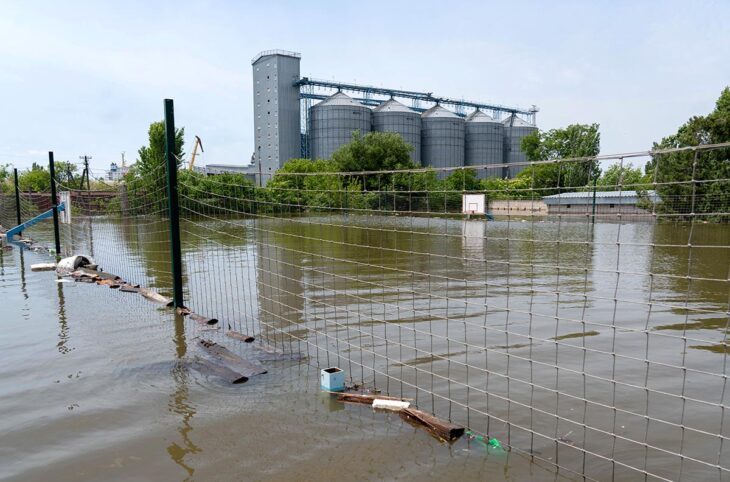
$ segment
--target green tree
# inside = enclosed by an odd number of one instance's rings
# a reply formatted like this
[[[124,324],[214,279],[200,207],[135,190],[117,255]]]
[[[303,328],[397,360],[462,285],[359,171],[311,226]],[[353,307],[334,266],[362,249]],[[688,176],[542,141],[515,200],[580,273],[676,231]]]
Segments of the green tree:
[[[12,188],[12,185],[10,181],[10,175],[11,171],[9,165],[0,165],[0,192],[10,192]]]
[[[585,158],[591,158],[597,156],[600,151],[600,139],[599,124],[573,124],[561,129],[552,129],[548,131],[536,131],[524,138],[521,143],[521,148],[530,161],[545,161],[562,159]],[[528,178],[535,181],[531,183],[535,189],[539,189],[542,196],[556,193],[562,188],[575,188],[587,185],[599,172],[598,160],[578,160],[573,161],[540,164],[529,167],[520,173],[517,177]]]
[[[640,168],[636,168],[629,165],[622,168],[621,164],[617,163],[608,167],[601,175],[596,184],[602,187],[606,190],[617,190],[621,183],[622,189],[631,190],[643,190],[648,188],[648,185],[651,181]]]
[[[130,198],[130,207],[139,213],[143,212],[147,213],[163,211],[166,207],[166,200],[165,133],[164,121],[158,121],[150,124],[148,131],[148,145],[141,147],[138,151],[138,159],[125,177]],[[173,153],[176,158],[178,168],[181,166],[185,155],[183,150],[184,142],[184,128],[178,128],[175,132],[175,148]]]
[[[730,176],[730,149],[725,148],[705,151],[689,152],[678,152],[654,155],[646,167],[646,173],[652,179],[656,178],[657,185],[656,189],[662,200],[660,207],[662,211],[675,214],[704,213],[730,213],[730,184],[726,181]],[[694,116],[681,126],[675,134],[666,137],[652,147],[656,150],[723,143],[730,141],[730,87],[726,87],[721,93],[712,112],[705,116]],[[728,216],[716,219],[728,222]],[[703,181],[696,184],[690,181]]]
[[[266,187],[267,199],[274,210],[286,212],[295,212],[310,208],[325,209],[335,207],[344,207],[345,200],[344,191],[347,184],[346,176],[337,173],[338,167],[335,161],[328,160],[291,159],[276,172]],[[307,175],[320,173],[316,175]]]
[[[45,168],[41,167],[34,163],[32,168],[23,172],[19,175],[18,182],[20,190],[25,192],[29,191],[38,192],[42,192],[50,190],[50,177],[49,173]]]

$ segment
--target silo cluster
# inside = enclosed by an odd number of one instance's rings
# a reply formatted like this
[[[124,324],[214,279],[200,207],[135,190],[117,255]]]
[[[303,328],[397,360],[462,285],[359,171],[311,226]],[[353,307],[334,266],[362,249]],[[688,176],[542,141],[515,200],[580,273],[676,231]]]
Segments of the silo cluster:
[[[411,159],[415,164],[437,168],[509,164],[527,161],[520,147],[522,139],[538,128],[513,114],[500,122],[478,109],[465,118],[437,104],[421,114],[392,98],[371,109],[340,91],[310,108],[309,116],[310,155],[312,159],[329,159],[338,148],[350,142],[355,131],[359,131],[363,135],[371,131],[399,133],[412,148]],[[478,177],[513,177],[526,166],[516,166],[511,168],[477,169]],[[442,178],[449,172],[445,171],[438,176]]]

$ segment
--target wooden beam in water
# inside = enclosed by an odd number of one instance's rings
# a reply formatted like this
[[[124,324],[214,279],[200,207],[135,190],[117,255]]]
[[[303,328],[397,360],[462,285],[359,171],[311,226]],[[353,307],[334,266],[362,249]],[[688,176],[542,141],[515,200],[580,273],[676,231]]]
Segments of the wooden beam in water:
[[[199,346],[217,362],[239,373],[248,377],[267,373],[266,369],[260,365],[244,359],[229,350],[223,346],[211,341],[203,339],[199,341]]]

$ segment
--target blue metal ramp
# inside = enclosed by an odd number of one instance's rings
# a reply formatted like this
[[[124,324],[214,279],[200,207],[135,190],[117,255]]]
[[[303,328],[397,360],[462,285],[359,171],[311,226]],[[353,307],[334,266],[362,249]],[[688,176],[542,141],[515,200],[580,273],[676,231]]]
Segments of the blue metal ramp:
[[[6,234],[8,241],[11,241],[15,235],[17,235],[26,230],[30,227],[45,219],[50,218],[53,214],[53,208],[23,223],[8,230]],[[58,212],[61,212],[65,210],[65,204],[61,202],[57,207]]]

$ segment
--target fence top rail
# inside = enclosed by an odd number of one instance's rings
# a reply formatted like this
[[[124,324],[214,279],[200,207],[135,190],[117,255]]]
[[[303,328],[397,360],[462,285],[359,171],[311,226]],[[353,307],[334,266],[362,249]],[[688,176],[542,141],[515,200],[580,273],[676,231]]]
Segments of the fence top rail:
[[[424,167],[408,169],[379,170],[371,171],[341,171],[295,172],[287,172],[277,171],[275,175],[298,176],[344,175],[351,176],[376,175],[406,173],[433,172],[442,172],[457,171],[467,169],[494,169],[508,167],[531,166],[547,164],[554,164],[576,162],[582,162],[649,157],[674,153],[717,150],[730,147],[730,142],[711,144],[664,149],[651,150],[583,157],[564,158],[549,160],[514,162],[497,164],[497,163],[477,165],[440,167]]]

